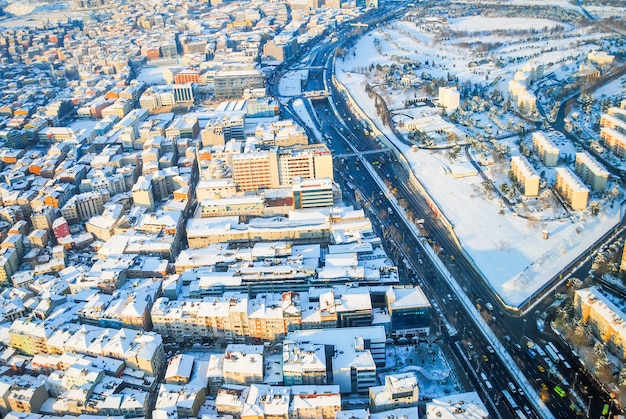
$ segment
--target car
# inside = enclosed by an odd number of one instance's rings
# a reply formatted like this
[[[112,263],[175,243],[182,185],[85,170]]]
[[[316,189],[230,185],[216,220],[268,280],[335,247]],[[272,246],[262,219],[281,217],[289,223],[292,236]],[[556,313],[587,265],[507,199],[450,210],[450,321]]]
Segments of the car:
[[[515,346],[518,351],[521,351],[522,349],[521,345],[518,343],[516,343]]]
[[[447,294],[447,299],[450,301],[454,300],[453,299],[451,295],[452,294]]]
[[[472,350],[473,348],[473,344],[470,342],[468,342],[467,345],[468,349]]]
[[[494,354],[495,351],[494,350],[492,346],[487,346],[487,349],[489,353]]]
[[[537,365],[539,366],[537,367],[539,371],[539,372],[543,373],[545,372],[545,368],[541,365]]]
[[[525,405],[526,406],[523,406],[524,411],[525,411],[528,416],[532,416],[532,412],[530,408],[529,407]]]
[[[482,358],[484,362],[489,362],[489,357],[488,359],[487,355],[482,355]]]
[[[548,387],[545,383],[541,383],[541,386],[542,390],[547,391],[548,391]]]

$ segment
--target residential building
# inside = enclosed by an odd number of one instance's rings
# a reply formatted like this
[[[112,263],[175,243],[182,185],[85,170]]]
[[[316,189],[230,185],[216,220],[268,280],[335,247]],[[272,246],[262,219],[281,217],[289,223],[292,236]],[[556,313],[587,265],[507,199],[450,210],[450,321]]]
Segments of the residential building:
[[[171,358],[167,367],[164,378],[165,382],[169,384],[188,384],[192,373],[194,361],[194,356],[183,354],[178,354]]]
[[[532,133],[532,139],[533,151],[541,160],[546,167],[555,167],[558,163],[560,150],[556,145],[554,141],[555,137],[552,133],[548,134],[543,131],[536,131]]]
[[[278,168],[278,159],[277,152],[274,148],[273,150],[259,151],[232,155],[232,176],[234,181],[238,186],[240,190],[247,191],[279,187],[280,183]]]
[[[600,288],[595,286],[589,288],[576,290],[574,294],[574,306],[581,316],[583,322],[591,327],[593,335],[607,345],[609,351],[619,358],[623,359],[626,358],[626,325],[623,320],[625,317],[625,313],[603,294]]]
[[[539,193],[540,181],[540,177],[524,156],[512,156],[511,161],[511,169],[516,180],[520,185],[525,196],[537,196]]]
[[[584,210],[587,206],[589,190],[583,183],[574,173],[571,169],[564,167],[555,168],[557,174],[556,177],[555,189],[564,201],[566,201],[573,210]]]
[[[132,193],[134,205],[147,208],[148,211],[152,212],[155,208],[155,202],[152,183],[151,180],[143,176],[141,176],[134,185],[132,189]]]
[[[328,384],[328,374],[326,350],[326,346],[322,344],[312,344],[305,342],[300,342],[289,340],[284,340],[282,344],[283,360],[283,381],[285,385],[321,385]]]
[[[452,86],[453,87],[439,87],[439,105],[445,109],[449,113],[455,111],[460,105],[460,94],[456,87]]]
[[[575,170],[578,175],[584,183],[590,186],[593,192],[601,192],[605,190],[609,176],[609,172],[604,166],[591,156],[587,151],[576,153]]]
[[[324,386],[291,386],[292,396],[289,411],[289,415],[290,419],[336,419],[338,411],[341,411],[341,397],[338,386],[328,385]]]
[[[264,363],[264,345],[229,344],[226,348],[223,360],[222,370],[225,384],[244,384],[246,385],[263,383],[265,370]]]

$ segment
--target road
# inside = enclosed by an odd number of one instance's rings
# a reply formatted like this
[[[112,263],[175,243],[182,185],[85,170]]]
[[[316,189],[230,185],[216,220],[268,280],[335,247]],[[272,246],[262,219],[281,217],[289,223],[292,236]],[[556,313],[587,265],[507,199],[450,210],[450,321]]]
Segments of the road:
[[[481,309],[481,313],[512,357],[545,399],[547,405],[556,417],[571,417],[570,405],[574,403],[582,408],[580,398],[571,397],[568,386],[576,381],[576,386],[585,390],[590,397],[592,414],[600,410],[603,402],[602,392],[595,390],[595,384],[582,371],[572,357],[566,358],[573,368],[565,372],[561,364],[551,368],[544,359],[531,356],[528,351],[529,340],[543,346],[549,335],[541,335],[535,326],[535,316],[520,317],[517,312],[506,310],[471,262],[459,248],[426,200],[412,185],[405,170],[393,155],[367,133],[366,124],[355,116],[345,99],[334,88],[332,82],[332,53],[336,47],[337,42],[327,42],[319,46],[308,64],[311,68],[306,90],[330,90],[331,97],[311,100],[316,127],[335,155],[346,155],[335,163],[338,180],[345,185],[344,190],[352,190],[362,204],[378,222],[375,227],[383,238],[389,253],[396,261],[405,281],[413,282],[421,286],[436,310],[443,317],[438,323],[442,335],[450,337],[451,346],[462,363],[466,361],[466,372],[482,396],[495,402],[496,409],[488,403],[488,408],[498,417],[508,417],[510,413],[501,401],[501,390],[515,381],[499,358],[488,349],[493,343],[486,340],[458,300],[456,295],[421,249],[422,244],[411,234],[406,234],[413,229],[405,219],[392,210],[392,205],[387,198],[389,191],[405,202],[418,219],[423,219],[423,231],[427,233],[430,245],[440,251],[439,255],[471,300]],[[513,383],[515,390],[512,394],[520,408],[531,412],[529,416],[540,417],[518,387]],[[366,168],[368,164],[375,168],[377,176],[388,183],[388,190],[382,190]],[[555,385],[560,385],[568,391],[566,397],[561,397],[554,392]],[[492,312],[484,308],[488,302],[497,308]],[[487,387],[485,381],[480,374],[484,374],[491,387]],[[544,304],[550,304],[553,299],[547,298]]]

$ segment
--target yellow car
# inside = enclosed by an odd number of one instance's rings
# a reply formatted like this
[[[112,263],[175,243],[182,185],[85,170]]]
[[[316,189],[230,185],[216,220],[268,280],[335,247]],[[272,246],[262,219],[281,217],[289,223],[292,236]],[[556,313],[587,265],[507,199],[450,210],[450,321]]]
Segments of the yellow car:
[[[543,373],[545,372],[545,368],[541,365],[537,365],[539,366],[537,367],[539,371],[539,372]]]
[[[547,391],[548,391],[548,388],[546,384],[544,383],[542,383],[541,386],[542,390]]]
[[[483,355],[482,358],[484,362],[489,362],[489,360],[487,356],[485,355]]]

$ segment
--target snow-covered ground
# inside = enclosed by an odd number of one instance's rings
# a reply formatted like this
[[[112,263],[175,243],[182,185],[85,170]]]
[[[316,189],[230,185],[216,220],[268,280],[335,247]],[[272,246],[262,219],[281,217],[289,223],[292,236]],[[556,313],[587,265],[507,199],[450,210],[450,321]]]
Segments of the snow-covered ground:
[[[539,222],[522,218],[511,212],[496,198],[487,200],[481,191],[482,178],[478,175],[460,178],[442,174],[441,167],[450,165],[446,151],[426,150],[413,151],[394,137],[391,131],[375,120],[378,128],[394,141],[411,166],[413,172],[452,224],[463,248],[506,304],[517,307],[554,277],[569,263],[619,222],[621,215],[619,205],[605,206],[597,216],[590,216],[588,212],[576,213],[568,219],[543,217]],[[575,58],[592,48],[591,40],[603,35],[580,33],[569,24],[560,24],[572,35],[566,40],[556,40],[553,45],[550,40],[526,44],[522,40],[500,39],[502,46],[491,52],[509,63],[503,68],[495,68],[490,61],[470,68],[469,62],[476,60],[475,50],[459,47],[460,39],[439,43],[415,23],[406,21],[391,22],[384,27],[375,29],[360,39],[344,58],[336,61],[336,77],[348,89],[355,100],[370,118],[376,118],[377,113],[373,101],[365,92],[365,84],[376,85],[376,70],[370,66],[398,64],[398,57],[420,62],[432,77],[445,77],[449,73],[471,83],[485,83],[485,75],[502,78],[498,86],[505,85],[512,78],[515,71],[531,59],[544,63],[547,73],[558,72],[557,79],[575,68]],[[508,20],[517,29],[553,27],[558,23],[542,19],[492,19],[472,17],[471,28],[487,28],[506,27]],[[376,87],[391,109],[400,109],[405,99],[419,95],[414,89],[394,90],[383,84]],[[470,21],[457,19],[452,24],[462,26],[470,27]],[[572,37],[576,37],[582,45],[573,46]],[[549,239],[543,239],[543,231],[548,231]],[[494,35],[488,42],[497,42]]]

